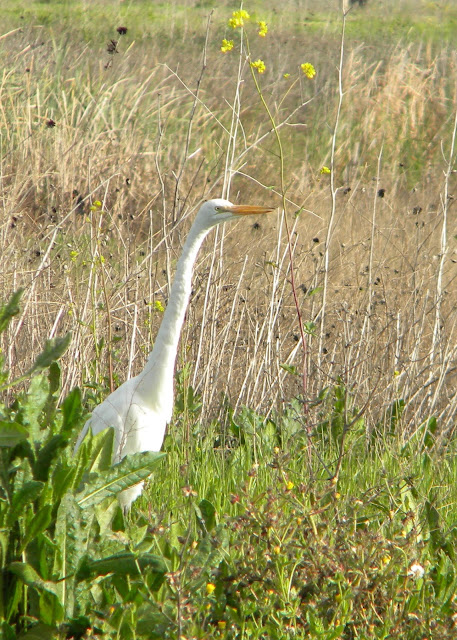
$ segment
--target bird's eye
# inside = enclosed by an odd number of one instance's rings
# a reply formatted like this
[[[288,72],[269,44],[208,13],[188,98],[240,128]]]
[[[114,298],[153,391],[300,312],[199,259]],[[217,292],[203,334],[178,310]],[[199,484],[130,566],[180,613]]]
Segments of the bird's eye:
[[[221,212],[222,210],[223,209],[219,206],[216,206],[215,209],[216,212]]]

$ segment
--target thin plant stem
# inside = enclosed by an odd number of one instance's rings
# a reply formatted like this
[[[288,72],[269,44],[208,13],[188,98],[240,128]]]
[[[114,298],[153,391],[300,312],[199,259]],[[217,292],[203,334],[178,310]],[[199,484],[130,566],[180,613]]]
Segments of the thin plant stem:
[[[332,137],[330,168],[331,212],[326,234],[324,254],[324,276],[322,300],[322,304],[320,312],[320,330],[318,354],[318,370],[321,371],[322,364],[323,342],[326,330],[325,327],[325,319],[328,291],[329,269],[330,248],[336,216],[336,202],[337,188],[335,182],[335,163],[337,136],[344,94],[343,89],[343,72],[344,52],[346,13],[343,6],[342,17],[342,25],[340,45],[340,54],[338,72],[338,103]]]
[[[287,208],[285,182],[284,156],[281,138],[276,123],[275,119],[265,99],[254,69],[251,65],[250,67],[251,75],[253,79],[258,95],[271,123],[275,135],[278,148],[278,153],[280,169],[280,190],[282,202],[282,207],[284,219],[284,225],[286,232],[289,257],[290,279],[291,286],[298,322],[301,341],[303,348],[303,363],[302,384],[304,400],[304,408],[305,416],[308,412],[308,377],[307,372],[308,350],[304,329],[301,311],[296,289],[294,263],[291,236],[289,225],[287,218]],[[248,58],[250,59],[249,41],[246,37],[246,45],[248,53]]]

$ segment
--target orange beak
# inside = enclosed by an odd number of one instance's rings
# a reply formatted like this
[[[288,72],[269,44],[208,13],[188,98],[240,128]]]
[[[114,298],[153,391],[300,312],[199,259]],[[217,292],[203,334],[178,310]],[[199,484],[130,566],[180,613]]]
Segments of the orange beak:
[[[274,208],[270,207],[266,207],[251,205],[234,205],[228,209],[232,214],[237,215],[250,215],[254,214],[256,215],[261,214],[265,214],[274,211]]]

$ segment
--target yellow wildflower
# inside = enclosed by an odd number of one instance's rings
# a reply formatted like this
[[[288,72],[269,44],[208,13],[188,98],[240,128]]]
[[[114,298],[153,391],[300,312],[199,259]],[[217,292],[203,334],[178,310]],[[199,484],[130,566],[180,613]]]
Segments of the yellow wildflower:
[[[222,630],[226,628],[226,621],[222,620],[221,620],[219,621],[218,622],[218,628]]]
[[[281,549],[279,545],[277,545],[273,547],[273,552],[277,555],[279,555],[281,553]]]
[[[391,560],[391,558],[390,554],[386,553],[385,553],[381,560],[381,564],[385,566],[389,564]]]
[[[206,586],[206,591],[208,595],[210,595],[215,591],[216,587],[213,583],[208,583]]]
[[[245,10],[233,11],[232,17],[229,21],[229,26],[234,29],[239,28],[244,26],[245,22],[250,19],[250,15]]]
[[[154,307],[156,311],[163,312],[164,312],[164,307],[161,301],[160,300],[156,300],[154,303]]]
[[[330,174],[331,172],[331,171],[327,166],[323,166],[320,171],[321,174]]]
[[[222,44],[220,50],[224,53],[225,53],[232,50],[234,45],[234,44],[233,40],[222,39]]]
[[[259,21],[258,24],[259,32],[258,30],[258,35],[262,37],[265,37],[268,31],[268,27],[266,22],[264,21]]]
[[[291,491],[294,487],[294,483],[291,481],[289,481],[286,483],[286,487],[287,491]]]
[[[252,68],[256,69],[260,75],[261,74],[264,73],[266,69],[266,65],[265,64],[262,60],[259,59],[255,61],[250,63]]]
[[[316,75],[316,71],[314,67],[311,63],[304,63],[300,65],[303,72],[307,77],[311,79]]]
[[[285,73],[284,72],[283,77],[287,79],[288,78],[290,77],[290,73]]]

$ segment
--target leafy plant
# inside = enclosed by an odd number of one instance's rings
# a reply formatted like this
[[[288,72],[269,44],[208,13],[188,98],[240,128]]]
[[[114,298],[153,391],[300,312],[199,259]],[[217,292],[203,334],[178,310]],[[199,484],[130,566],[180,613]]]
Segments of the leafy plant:
[[[0,585],[0,615],[4,637],[15,637],[40,622],[41,637],[54,637],[65,620],[67,632],[72,630],[72,621],[76,611],[87,598],[87,589],[80,585],[87,580],[110,572],[122,577],[140,571],[160,582],[165,572],[161,558],[142,553],[112,554],[112,542],[102,543],[110,524],[103,512],[120,491],[145,479],[162,455],[150,453],[133,456],[110,469],[113,433],[110,429],[92,438],[88,436],[75,457],[72,451],[75,433],[82,427],[83,413],[80,389],[74,388],[57,408],[61,367],[55,361],[62,356],[70,340],[66,337],[48,342],[28,373],[33,375],[27,390],[19,393],[9,407],[2,404],[0,427],[0,539],[1,564]],[[18,291],[0,311],[0,329],[5,332],[9,322],[17,313],[20,296]],[[22,375],[19,380],[4,384],[4,388],[16,385],[27,377]]]

